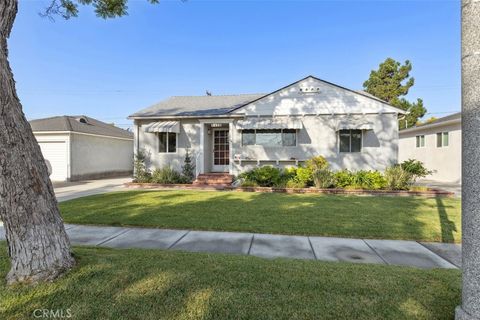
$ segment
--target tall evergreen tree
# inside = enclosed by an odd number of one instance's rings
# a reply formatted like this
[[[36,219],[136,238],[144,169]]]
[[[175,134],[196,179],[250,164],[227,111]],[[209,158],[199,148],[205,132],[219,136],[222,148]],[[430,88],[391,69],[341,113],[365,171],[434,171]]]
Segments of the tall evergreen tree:
[[[400,129],[412,126],[416,124],[419,118],[423,117],[427,110],[423,105],[423,100],[418,98],[416,102],[410,102],[404,98],[408,93],[410,88],[414,85],[415,81],[410,75],[412,68],[411,62],[407,60],[403,65],[391,58],[387,58],[384,62],[380,64],[378,70],[372,70],[369,79],[364,82],[363,86],[365,91],[381,99],[386,101],[392,105],[406,111],[408,110],[409,114],[399,121],[399,125]]]
[[[52,280],[71,268],[75,262],[70,250],[70,244],[59,211],[52,184],[50,181],[46,164],[27,120],[22,110],[22,106],[17,94],[13,75],[8,59],[7,39],[10,35],[18,9],[18,0],[0,0],[0,169],[0,217],[4,225],[11,263],[11,268],[7,276],[7,283],[27,282],[31,283]],[[92,6],[99,17],[112,18],[127,15],[127,0],[52,0],[43,15],[51,17],[58,15],[66,19],[77,16],[79,4]],[[152,4],[159,0],[150,0]]]

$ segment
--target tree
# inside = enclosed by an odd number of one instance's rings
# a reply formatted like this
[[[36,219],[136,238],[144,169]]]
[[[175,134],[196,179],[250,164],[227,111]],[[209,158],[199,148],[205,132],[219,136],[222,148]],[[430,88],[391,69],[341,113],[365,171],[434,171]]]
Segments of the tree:
[[[423,99],[417,99],[417,102],[410,102],[404,98],[408,93],[410,88],[414,85],[415,81],[410,75],[412,68],[411,62],[407,60],[404,65],[391,58],[387,58],[384,62],[380,64],[378,70],[372,70],[369,79],[364,82],[363,86],[365,91],[387,102],[396,107],[409,112],[404,119],[399,121],[399,125],[400,129],[412,126],[416,124],[419,118],[423,117],[427,111],[423,104]]]
[[[21,282],[30,283],[53,280],[71,268],[75,262],[71,252],[69,240],[65,230],[44,159],[27,120],[16,92],[14,77],[8,61],[8,49],[7,44],[17,12],[17,0],[0,0],[0,169],[0,217],[4,225],[11,264],[11,268],[6,278],[8,284]],[[67,19],[78,15],[78,4],[91,5],[99,17],[112,18],[127,15],[127,0],[57,0],[53,0],[46,9],[44,15],[50,17],[59,15]],[[150,0],[152,4],[159,0]]]
[[[182,174],[185,178],[188,183],[190,183],[194,180],[195,176],[195,164],[193,164],[191,155],[190,154],[188,148],[186,151],[183,167],[182,165]]]

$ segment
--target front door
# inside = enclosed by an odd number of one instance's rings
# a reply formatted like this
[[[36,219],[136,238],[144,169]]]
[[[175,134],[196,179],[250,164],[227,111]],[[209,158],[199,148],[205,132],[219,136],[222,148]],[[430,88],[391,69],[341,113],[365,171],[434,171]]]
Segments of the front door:
[[[229,150],[229,129],[213,129],[213,151],[212,172],[228,172],[229,170],[230,151]]]

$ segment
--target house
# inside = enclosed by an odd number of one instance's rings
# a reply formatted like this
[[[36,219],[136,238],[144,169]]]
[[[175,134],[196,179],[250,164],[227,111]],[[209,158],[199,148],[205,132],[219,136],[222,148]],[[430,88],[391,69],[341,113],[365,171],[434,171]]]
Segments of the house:
[[[40,146],[43,155],[47,163],[52,181],[70,181],[100,178],[131,174],[133,170],[133,133],[106,123],[84,116],[57,116],[49,118],[39,119],[30,121],[31,128]]]
[[[403,161],[409,159],[416,159],[422,161],[429,170],[435,170],[433,174],[426,179],[440,182],[461,183],[461,113],[460,112],[438,119],[432,122],[426,123],[399,131],[399,161]]]
[[[311,76],[300,80],[267,94],[210,95],[202,96],[175,96],[133,114],[129,118],[134,120],[135,152],[142,150],[148,155],[148,168],[160,168],[168,165],[180,171],[187,148],[195,160],[197,174],[214,173],[227,173],[233,176],[257,166],[270,165],[280,167],[297,166],[313,156],[323,155],[328,160],[334,170],[345,168],[352,169],[382,170],[398,161],[398,116],[402,111],[377,98],[366,93],[348,89]]]

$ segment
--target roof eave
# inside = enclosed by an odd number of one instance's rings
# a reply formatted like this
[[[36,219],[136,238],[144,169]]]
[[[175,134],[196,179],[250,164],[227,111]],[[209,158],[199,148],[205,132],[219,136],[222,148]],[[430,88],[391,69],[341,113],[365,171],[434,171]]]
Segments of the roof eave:
[[[434,128],[439,127],[444,125],[448,125],[461,123],[461,119],[452,119],[452,120],[437,122],[422,125],[404,129],[399,131],[400,134],[413,132],[420,131],[424,129]]]

